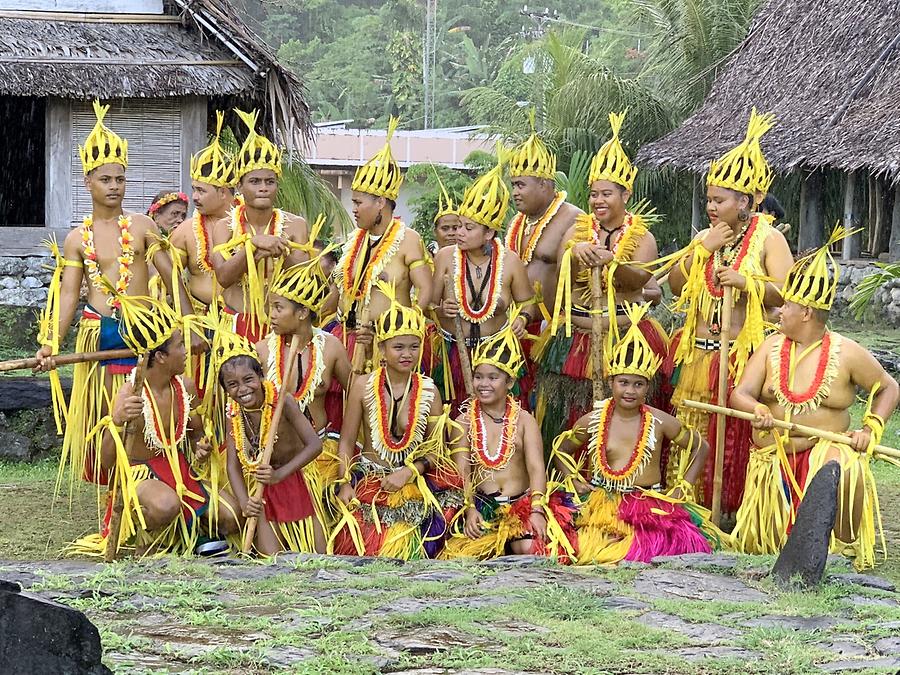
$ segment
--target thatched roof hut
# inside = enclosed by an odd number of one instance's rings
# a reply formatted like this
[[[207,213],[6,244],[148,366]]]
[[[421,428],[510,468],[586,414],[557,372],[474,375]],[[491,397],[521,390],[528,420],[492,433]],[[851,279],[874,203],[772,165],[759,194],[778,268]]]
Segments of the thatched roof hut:
[[[91,204],[83,184],[77,149],[95,122],[90,102],[96,97],[112,105],[106,123],[129,141],[128,185],[124,207],[131,211],[144,211],[158,190],[189,190],[189,156],[206,144],[216,108],[229,111],[227,122],[241,139],[246,131],[231,108],[261,109],[260,130],[292,150],[305,151],[314,131],[301,80],[278,64],[274,52],[241,18],[227,0],[0,0],[0,124],[8,132],[0,135],[0,252],[4,255],[27,256],[40,251],[40,242],[55,230],[58,236],[80,220]]]
[[[894,180],[900,178],[900,39],[900,3],[894,0],[820,0],[814,3],[799,0],[768,0],[754,18],[747,38],[724,64],[703,106],[673,132],[641,148],[637,160],[644,165],[657,166],[666,164],[696,172],[706,171],[709,161],[734,145],[742,135],[751,107],[774,113],[779,123],[763,138],[764,153],[777,171],[784,173],[797,169],[833,168],[848,171],[860,170]]]

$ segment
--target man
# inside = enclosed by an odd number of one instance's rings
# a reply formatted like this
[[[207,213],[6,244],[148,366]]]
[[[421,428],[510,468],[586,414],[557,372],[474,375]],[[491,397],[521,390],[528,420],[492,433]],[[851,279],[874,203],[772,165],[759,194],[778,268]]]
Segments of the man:
[[[163,280],[168,294],[176,295],[184,307],[190,306],[186,289],[179,278],[172,287],[172,265],[168,254],[157,246],[162,233],[147,215],[124,212],[122,206],[126,188],[127,142],[104,125],[103,120],[110,107],[93,101],[97,122],[79,151],[85,176],[84,183],[92,198],[92,211],[66,236],[61,255],[54,242],[51,246],[57,265],[40,323],[39,339],[42,345],[36,354],[40,371],[53,369],[52,358],[65,338],[79,303],[83,279],[87,281],[87,302],[79,322],[76,352],[127,348],[120,334],[121,325],[120,295],[148,296],[150,269],[145,255],[153,247],[152,264]],[[103,484],[106,478],[100,467],[97,440],[86,441],[90,432],[107,410],[107,403],[115,399],[116,392],[136,362],[133,358],[75,365],[70,403],[67,414],[60,467],[60,478],[68,466],[70,488],[76,475]],[[53,372],[56,410],[64,409],[61,388]]]
[[[547,478],[540,432],[534,417],[522,408],[510,393],[525,362],[518,338],[509,325],[479,345],[473,358],[475,397],[451,427],[451,450],[464,483],[465,502],[464,527],[448,541],[442,558],[470,557],[484,559],[508,553],[515,554],[558,555],[565,561],[575,554],[574,507],[570,496],[557,491],[548,496]]]
[[[600,148],[592,161],[589,176],[591,216],[581,214],[559,244],[560,274],[564,282],[556,297],[551,326],[533,351],[538,373],[536,413],[544,435],[545,447],[549,448],[555,438],[593,407],[592,374],[595,368],[605,370],[605,364],[591,363],[592,299],[592,269],[600,267],[603,294],[602,303],[606,313],[602,320],[608,351],[615,342],[620,326],[628,329],[628,320],[624,313],[624,303],[642,302],[644,289],[652,278],[649,272],[631,263],[645,263],[658,258],[656,241],[645,218],[627,211],[626,204],[630,198],[637,171],[625,153],[618,135],[624,118],[623,114],[609,114],[613,137]],[[658,323],[645,316],[638,326],[660,360],[665,357],[668,346],[666,333]],[[655,381],[650,404],[666,410],[667,402],[661,383]],[[565,333],[559,331],[560,319],[564,323]]]
[[[678,298],[675,309],[686,314],[684,328],[674,334],[664,368],[671,377],[674,390],[671,403],[682,422],[702,432],[714,448],[717,433],[715,416],[684,407],[680,403],[686,399],[708,402],[715,398],[718,379],[720,338],[726,331],[730,341],[731,370],[735,380],[739,378],[752,352],[763,342],[766,310],[782,305],[780,290],[793,260],[785,237],[772,226],[770,217],[753,212],[771,184],[772,174],[760,148],[760,138],[775,122],[771,116],[758,115],[753,109],[744,141],[711,165],[707,178],[707,210],[711,226],[696,237],[688,252],[668,274],[672,291]],[[749,423],[729,418],[725,425],[725,451],[722,482],[721,509],[723,514],[734,514],[740,505],[749,453],[750,432]],[[711,504],[715,461],[709,461],[698,485],[698,497],[708,508]],[[733,307],[730,326],[722,327],[726,286],[733,290]],[[676,457],[669,465],[667,472],[670,478],[678,462]],[[729,377],[728,392],[720,404],[725,403],[734,381]]]
[[[290,266],[308,259],[310,250],[306,220],[301,217],[274,207],[282,167],[282,151],[268,139],[255,132],[259,111],[247,112],[235,110],[250,130],[235,160],[235,179],[244,202],[232,209],[230,216],[219,220],[213,227],[213,266],[218,284],[222,287],[226,313],[234,316],[235,331],[255,344],[267,331],[265,299],[267,287],[276,265]]]
[[[209,145],[191,158],[192,200],[195,210],[191,218],[180,223],[173,233],[171,239],[172,246],[180,255],[189,278],[189,288],[195,311],[204,314],[213,300],[214,280],[212,241],[214,224],[228,216],[233,204],[234,166],[232,159],[220,145],[220,136],[225,114],[221,111],[217,111],[216,135]]]
[[[455,414],[467,396],[454,327],[457,320],[461,321],[467,349],[471,350],[509,325],[519,338],[524,336],[531,317],[538,315],[533,303],[533,292],[524,266],[516,254],[506,248],[499,235],[508,208],[509,192],[504,180],[502,163],[494,167],[467,189],[458,212],[461,225],[456,236],[456,244],[439,250],[435,260],[435,275],[433,301],[439,308],[437,315],[442,328],[444,353],[441,367],[435,369],[434,376],[444,394],[444,400],[452,402]],[[510,324],[509,311],[517,303],[521,308]]]
[[[839,463],[841,468],[837,515],[832,538],[832,551],[853,554],[858,569],[874,566],[876,493],[874,480],[869,466],[872,448],[879,443],[886,421],[893,412],[900,397],[899,385],[867,350],[855,342],[828,329],[826,324],[836,291],[840,270],[829,249],[846,234],[839,227],[823,248],[797,261],[788,274],[782,291],[783,301],[779,332],[767,338],[750,359],[729,401],[733,407],[756,415],[744,500],[738,512],[734,537],[741,551],[752,553],[777,553],[784,543],[799,504],[816,472],[831,460]],[[855,402],[858,387],[871,393],[861,428],[852,432],[845,445],[773,428],[776,419],[838,433],[848,432],[851,424],[849,408]]]
[[[566,201],[566,193],[555,191],[556,158],[535,132],[530,137],[513,151],[509,161],[509,173],[511,178],[513,201],[518,212],[509,225],[506,241],[507,245],[525,264],[532,287],[537,288],[542,296],[541,300],[545,308],[553,308],[557,292],[558,264],[557,252],[564,235],[575,222],[576,217],[584,214],[581,210]],[[533,334],[539,333],[540,317],[531,317],[535,320],[529,331]]]
[[[391,153],[390,141],[399,121],[392,117],[389,123],[386,144],[371,160],[357,170],[352,185],[353,214],[357,227],[344,246],[341,258],[334,272],[335,287],[323,311],[328,315],[336,306],[340,322],[334,328],[334,334],[343,340],[353,361],[359,369],[368,372],[373,336],[372,322],[391,305],[376,285],[378,279],[395,287],[398,303],[408,307],[413,305],[413,291],[416,296],[415,304],[424,310],[431,298],[431,274],[421,236],[393,215],[403,176]],[[422,359],[427,362],[431,359],[426,349]],[[357,356],[357,343],[363,351]]]
[[[126,509],[133,509],[132,521],[142,521],[142,527],[136,527],[139,552],[159,551],[193,553],[202,524],[200,518],[209,511],[216,517],[207,519],[209,535],[236,535],[239,531],[237,503],[232,495],[199,479],[197,470],[209,463],[212,451],[211,439],[203,437],[203,420],[191,411],[196,392],[193,382],[183,376],[186,364],[186,351],[179,318],[163,303],[125,299],[121,300],[134,306],[128,313],[134,315],[139,310],[153,314],[146,320],[147,330],[142,334],[151,341],[136,347],[147,354],[145,381],[141,392],[136,392],[130,381],[125,382],[118,392],[103,440],[101,460],[103,468],[110,471],[123,467],[117,487],[125,497]],[[128,453],[121,433],[122,425],[134,425],[135,440]],[[138,333],[135,319],[128,319],[132,335]],[[120,534],[119,543],[124,544],[128,539]]]
[[[709,447],[700,435],[663,411],[646,405],[647,392],[660,362],[638,326],[647,306],[624,304],[630,325],[623,337],[614,344],[609,359],[610,397],[601,402],[558,440],[553,451],[557,467],[582,501],[576,521],[579,545],[578,564],[608,564],[625,560],[649,562],[656,556],[710,551],[719,545],[724,536],[708,520],[709,512],[691,503],[691,484],[701,470]],[[685,450],[689,458],[681,467],[678,484],[667,494],[663,494],[662,446],[667,440]],[[573,453],[586,443],[586,449],[577,461]]]

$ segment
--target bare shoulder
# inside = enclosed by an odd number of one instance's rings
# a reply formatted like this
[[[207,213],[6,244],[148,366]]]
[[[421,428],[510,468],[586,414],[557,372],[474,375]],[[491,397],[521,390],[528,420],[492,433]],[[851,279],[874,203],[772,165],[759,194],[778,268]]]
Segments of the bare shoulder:
[[[259,340],[255,345],[255,349],[260,358],[261,363],[265,364],[267,362],[268,354],[268,348],[267,339]]]
[[[532,414],[526,410],[522,409],[519,413],[519,422],[523,429],[524,430],[533,430],[538,428],[536,420]]]
[[[186,249],[186,245],[193,237],[192,222],[192,218],[187,218],[174,228],[170,237],[170,242],[175,246],[179,248]]]
[[[77,227],[70,230],[66,235],[63,242],[63,249],[65,256],[71,259],[76,256],[80,258],[82,257],[81,249],[82,239],[82,227]]]
[[[569,219],[573,222],[579,216],[585,213],[578,207],[567,201],[561,205],[559,212],[564,218]]]
[[[456,247],[454,246],[446,246],[446,247],[439,249],[434,256],[434,260],[436,269],[442,269],[448,265]]]
[[[182,376],[182,380],[185,390],[191,399],[191,400],[195,400],[198,394],[196,385],[193,379],[186,376]]]
[[[416,250],[420,251],[422,247],[422,240],[420,234],[413,228],[409,226],[406,226],[403,238],[402,246],[409,248],[412,247],[417,247]]]
[[[675,424],[680,424],[680,422],[672,415],[657,408],[648,405],[647,408],[654,418],[660,421],[664,425],[669,426]]]
[[[158,231],[158,227],[154,221],[148,216],[141,213],[131,212],[126,214],[131,218],[132,227],[144,232],[149,231]]]
[[[771,227],[765,241],[765,248],[768,249],[768,247],[772,245],[785,248],[789,248],[789,245],[783,233],[774,227]]]
[[[308,234],[308,225],[306,219],[299,215],[284,211],[285,227],[291,234]]]

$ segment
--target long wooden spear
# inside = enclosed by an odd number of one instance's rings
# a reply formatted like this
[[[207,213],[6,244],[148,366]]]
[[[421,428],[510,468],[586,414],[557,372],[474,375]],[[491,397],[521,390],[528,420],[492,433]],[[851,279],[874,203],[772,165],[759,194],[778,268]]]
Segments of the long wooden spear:
[[[599,401],[603,399],[603,355],[604,347],[603,343],[602,306],[603,296],[601,279],[602,267],[594,267],[591,271],[592,326],[591,341],[592,376],[593,401]],[[607,308],[610,322],[616,320],[615,308]]]
[[[730,366],[730,345],[731,319],[733,303],[733,288],[728,286],[724,288],[720,317],[721,321],[717,399],[719,405],[727,403],[727,389]],[[715,460],[713,482],[713,491],[711,503],[711,519],[718,526],[721,519],[721,505],[725,444],[725,437],[726,415],[719,413],[717,417],[716,430]]]
[[[457,313],[453,321],[454,329],[454,336],[457,344],[457,348],[467,397],[472,398],[474,394],[473,371],[463,328],[461,316]],[[456,297],[449,273],[444,273],[444,286],[451,300],[458,303],[459,299]],[[452,377],[452,374],[448,373],[444,377]]]
[[[109,350],[56,355],[49,357],[53,368],[60,366],[89,362],[133,357],[135,353],[129,349]],[[32,369],[39,365],[39,359],[31,357],[0,362],[0,372],[19,370]]]
[[[122,485],[118,485],[118,481],[114,481],[112,486],[113,492],[113,507],[110,517],[106,546],[104,553],[105,562],[114,562],[118,552],[120,528],[124,509],[124,491]],[[142,396],[147,365],[147,354],[141,354],[138,358],[134,374],[133,393],[138,396]],[[136,424],[126,422],[123,428],[124,442],[126,454],[130,461],[137,436],[135,432]],[[115,350],[119,351],[131,351],[129,350]]]
[[[811,438],[819,438],[841,444],[848,444],[852,441],[849,435],[841,433],[823,430],[791,422],[786,422],[775,418],[772,423],[775,427],[796,433]],[[728,416],[752,422],[757,418],[755,414],[726,407],[689,400],[685,400],[681,403],[688,407],[719,415]],[[900,450],[881,445],[877,445],[874,450],[874,455],[889,460],[900,460]]]
[[[300,344],[298,335],[294,334],[290,343],[287,363],[277,401],[270,424],[268,436],[264,439],[265,445],[259,461],[262,466],[270,463],[279,424],[286,398],[291,395],[291,384]],[[255,535],[258,522],[258,518],[254,516],[247,519],[242,547],[242,553],[249,553],[251,549]],[[258,482],[253,496],[257,498],[262,499],[265,486]]]

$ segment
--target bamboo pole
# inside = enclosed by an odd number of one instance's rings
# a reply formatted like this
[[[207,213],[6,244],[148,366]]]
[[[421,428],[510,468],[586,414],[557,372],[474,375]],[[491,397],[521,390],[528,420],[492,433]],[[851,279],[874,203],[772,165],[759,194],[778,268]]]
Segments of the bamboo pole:
[[[369,349],[369,345],[363,345],[357,340],[354,345],[354,349],[351,361],[351,369],[353,374],[358,375],[366,373],[366,365],[370,358]],[[369,317],[368,306],[360,311],[357,326],[364,326],[369,323]]]
[[[124,494],[121,486],[114,480],[112,488],[114,490],[113,507],[110,518],[106,547],[104,553],[104,560],[109,563],[114,562],[117,556],[119,543],[119,532],[124,509]],[[138,359],[134,375],[133,392],[138,396],[142,396],[147,364],[147,354],[141,354]],[[135,440],[138,436],[135,432],[135,424],[126,422],[123,429],[126,454],[129,459],[132,455]]]
[[[603,399],[603,327],[602,305],[603,297],[601,279],[602,267],[594,267],[591,271],[592,326],[591,341],[592,376],[593,398],[595,402]],[[613,308],[608,308],[610,322],[616,320]]]
[[[54,369],[59,366],[112,359],[120,359],[134,357],[134,352],[128,348],[102,351],[84,352],[57,355],[49,357]],[[38,359],[33,357],[0,362],[0,372],[19,370],[33,369],[39,365]]]
[[[721,321],[717,399],[720,404],[727,403],[727,389],[730,366],[730,344],[731,320],[733,301],[733,288],[729,286],[724,288],[721,310]],[[721,520],[721,503],[725,445],[725,415],[720,413],[717,418],[716,431],[715,458],[713,481],[713,490],[711,504],[711,519],[718,526]]]
[[[823,430],[792,422],[787,422],[774,418],[773,423],[775,427],[796,433],[811,438],[819,438],[837,443],[847,444],[851,442],[849,435],[841,433]],[[683,405],[710,413],[728,416],[752,422],[757,419],[755,414],[726,407],[684,399]],[[874,456],[887,459],[900,460],[900,450],[881,445],[877,445],[874,450]]]
[[[294,333],[290,344],[288,356],[282,383],[264,447],[259,463],[263,465],[270,464],[281,416],[286,398],[291,395],[290,390],[300,344],[300,337]],[[242,546],[242,553],[250,553],[257,527],[258,517],[247,518]],[[258,482],[253,496],[261,500],[265,486]]]
[[[454,329],[454,337],[456,341],[459,358],[467,397],[474,398],[474,391],[473,374],[470,357],[467,346],[461,317],[458,312],[453,321]],[[444,278],[445,289],[449,295],[450,299],[458,303],[459,299],[455,295],[454,288],[451,282],[449,273],[445,273]],[[444,377],[452,377],[452,374],[447,373]]]

